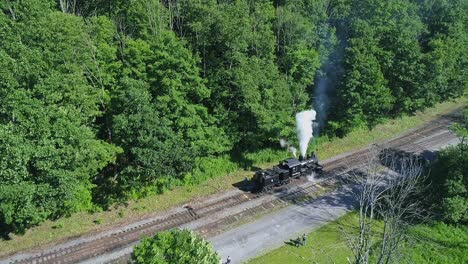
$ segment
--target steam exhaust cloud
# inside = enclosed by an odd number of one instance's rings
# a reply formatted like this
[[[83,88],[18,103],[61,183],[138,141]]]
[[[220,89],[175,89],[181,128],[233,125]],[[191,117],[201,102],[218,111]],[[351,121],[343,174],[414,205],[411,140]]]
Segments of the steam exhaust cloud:
[[[297,149],[291,146],[290,146],[289,142],[284,139],[280,139],[280,143],[281,147],[286,148],[288,152],[291,152],[294,156],[295,158],[296,156]]]
[[[307,150],[310,139],[313,137],[313,122],[316,118],[316,112],[313,110],[307,110],[296,114],[296,125],[300,151],[302,157],[306,157]]]

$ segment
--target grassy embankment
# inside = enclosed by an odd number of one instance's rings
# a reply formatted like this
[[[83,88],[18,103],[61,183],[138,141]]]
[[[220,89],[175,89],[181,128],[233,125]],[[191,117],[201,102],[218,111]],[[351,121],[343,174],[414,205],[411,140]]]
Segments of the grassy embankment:
[[[348,249],[345,237],[340,228],[344,229],[348,232],[355,232],[358,224],[358,215],[354,213],[349,213],[335,221],[321,227],[315,231],[308,234],[306,246],[297,248],[296,246],[286,244],[281,247],[249,261],[248,264],[265,264],[286,263],[290,264],[303,263],[347,263],[347,257],[352,258],[352,252]],[[380,226],[376,227],[381,230]]]
[[[75,237],[84,234],[94,232],[99,229],[104,229],[112,227],[120,223],[124,223],[147,216],[153,212],[161,211],[207,195],[214,194],[232,188],[232,184],[241,181],[245,176],[250,177],[254,173],[249,169],[239,169],[220,177],[212,178],[197,186],[190,186],[178,187],[161,195],[154,196],[134,201],[129,201],[126,206],[120,206],[107,211],[92,214],[84,212],[75,214],[70,217],[52,221],[47,221],[39,226],[29,230],[23,235],[13,235],[11,240],[5,241],[0,241],[0,256],[30,248],[58,242],[71,237]],[[318,151],[319,158],[326,159],[347,151],[358,148],[377,141],[390,138],[409,129],[416,127],[435,118],[439,114],[447,113],[466,103],[466,99],[461,99],[454,102],[443,103],[410,117],[407,116],[385,122],[371,130],[364,129],[358,129],[343,138],[322,142]],[[266,151],[259,154],[254,162],[254,166],[262,168],[271,166],[289,154],[284,151]]]
[[[468,263],[468,226],[464,225],[456,226],[447,225],[443,223],[438,223],[431,225],[419,225],[415,226],[410,229],[411,239],[410,241],[405,241],[402,246],[403,250],[403,256],[409,260],[408,263],[424,264],[428,263],[437,264],[449,264]]]
[[[306,246],[297,248],[291,245],[285,245],[281,247],[249,261],[248,264],[281,264],[286,263],[290,264],[309,263],[325,263],[348,264],[347,258],[352,259],[352,253],[348,247],[346,239],[341,229],[342,228],[348,232],[357,232],[358,224],[358,214],[352,212],[308,234],[308,238]],[[442,223],[437,223],[433,225],[420,225],[414,226],[409,229],[409,239],[405,240],[402,245],[403,250],[400,254],[401,258],[401,263],[409,263],[424,264],[428,263],[439,264],[447,264],[468,263],[468,227],[464,226],[458,227],[446,225]],[[376,246],[378,245],[379,237],[382,231],[382,223],[378,222],[374,227]]]

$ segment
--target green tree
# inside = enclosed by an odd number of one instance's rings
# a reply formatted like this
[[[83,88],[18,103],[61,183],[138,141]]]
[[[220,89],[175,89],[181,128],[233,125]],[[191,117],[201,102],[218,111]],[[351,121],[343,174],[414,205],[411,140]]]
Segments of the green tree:
[[[219,256],[212,248],[211,244],[188,229],[180,230],[174,229],[169,231],[160,232],[151,238],[144,238],[139,244],[135,246],[132,255],[132,260],[136,263],[173,264],[171,263],[184,264],[190,264],[194,263],[207,264],[219,264]]]
[[[382,51],[377,58],[382,72],[394,99],[392,106],[392,111],[395,116],[406,112],[413,112],[426,106],[431,104],[431,93],[422,84],[423,77],[425,72],[422,54],[418,40],[422,35],[424,26],[417,12],[418,10],[416,5],[410,1],[405,0],[380,2],[382,1],[364,0],[366,1],[356,1],[352,7],[351,20],[362,19],[373,29],[374,33],[371,38]]]
[[[451,126],[451,130],[456,133],[456,134],[460,140],[460,150],[464,152],[466,145],[468,145],[467,141],[466,141],[468,137],[468,107],[465,106],[464,111],[463,109],[461,120]]]
[[[0,223],[3,235],[13,232],[20,232],[49,218],[54,218],[91,208],[91,179],[96,176],[101,169],[113,161],[120,149],[97,139],[93,122],[100,115],[98,93],[88,83],[83,70],[83,65],[90,62],[86,41],[87,34],[83,22],[80,18],[52,10],[48,2],[25,1],[28,3],[15,3],[10,14],[15,13],[8,18],[2,13],[0,17],[0,29],[5,37],[0,46],[0,53],[2,68],[0,72],[0,123],[2,138],[2,151],[0,151],[0,204]]]
[[[38,0],[18,1],[0,1],[0,151],[0,224],[5,232],[21,231],[48,218],[53,218],[91,208],[92,202],[106,204],[116,199],[134,198],[161,191],[176,184],[196,183],[203,179],[206,167],[210,172],[206,175],[216,175],[217,168],[232,168],[236,165],[227,159],[245,158],[266,147],[276,146],[279,137],[294,138],[294,114],[314,104],[321,122],[326,115],[327,96],[332,96],[329,120],[330,134],[343,134],[358,126],[372,126],[385,118],[415,111],[439,102],[462,95],[467,89],[468,63],[467,2],[462,0],[384,1],[245,0],[227,1],[205,0],[124,0],[108,1]],[[460,200],[453,200],[448,207],[458,205]]]
[[[378,58],[383,52],[378,46],[373,37],[374,33],[368,24],[364,21],[359,20],[354,23],[353,37],[349,39],[345,55],[345,70],[343,82],[337,92],[337,98],[335,104],[341,106],[335,110],[339,112],[335,115],[339,117],[339,123],[331,123],[338,132],[345,133],[354,127],[375,125],[379,120],[387,115],[392,107],[393,97],[381,70]]]
[[[451,147],[438,153],[438,159],[433,171],[431,174],[432,186],[433,186],[432,191],[434,199],[435,211],[439,213],[443,220],[453,223],[468,223],[468,151],[460,151],[461,145],[455,147]]]
[[[468,55],[466,47],[468,44],[468,31],[466,26],[468,21],[468,6],[465,1],[443,0],[428,0],[422,2],[420,8],[421,17],[427,28],[421,39],[421,47],[425,53],[424,58],[426,66],[426,73],[425,77],[427,86],[429,92],[435,94],[435,101],[441,101],[460,96],[464,93],[468,87],[467,76]]]
[[[292,129],[293,125],[291,121],[295,111],[303,110],[307,101],[304,90],[296,91],[287,83],[286,79],[279,71],[274,61],[275,42],[272,27],[274,15],[273,7],[268,3],[261,1],[252,5],[247,1],[238,1],[231,4],[225,3],[219,5],[219,22],[215,24],[219,29],[212,38],[219,40],[218,44],[213,42],[213,50],[217,52],[211,56],[216,57],[215,64],[207,69],[208,84],[212,91],[212,106],[219,120],[228,127],[229,134],[232,139],[236,152],[241,152],[247,150],[253,150],[276,143],[279,136],[291,137],[293,133]],[[258,28],[259,21],[263,21],[264,25]],[[299,67],[295,67],[299,76]]]
[[[174,132],[170,126],[170,120],[161,115],[154,103],[154,99],[151,95],[148,85],[141,81],[126,78],[121,81],[120,90],[116,93],[112,103],[113,109],[117,110],[112,117],[112,122],[114,137],[114,143],[124,148],[124,153],[120,155],[118,164],[109,171],[109,175],[104,175],[95,182],[100,186],[95,190],[97,195],[102,194],[101,198],[114,193],[113,198],[131,197],[136,198],[153,193],[159,193],[169,186],[173,185],[175,181],[183,179],[184,174],[192,169],[195,153],[186,150],[191,148],[189,143],[183,140],[182,135]],[[103,199],[102,202],[110,202]]]
[[[112,91],[109,114],[112,126],[113,142],[124,149],[117,166],[110,166],[104,175],[95,182],[99,182],[100,188],[96,189],[96,194],[106,194],[110,192],[101,190],[113,187],[117,196],[131,197],[135,198],[153,193],[160,193],[166,188],[185,182],[185,176],[194,169],[196,157],[209,157],[225,153],[229,147],[223,128],[216,126],[215,120],[205,105],[210,93],[199,73],[197,66],[197,60],[172,31],[164,30],[145,35],[146,39],[125,38],[124,60],[122,71],[123,76]]]
[[[450,147],[439,152],[437,156],[437,161],[434,165],[434,169],[431,175],[432,194],[435,210],[439,213],[445,221],[455,223],[468,223],[468,152],[466,148],[467,143],[465,139],[468,134],[468,108],[465,108],[461,121],[453,125],[452,129],[460,139],[460,143],[456,146]]]

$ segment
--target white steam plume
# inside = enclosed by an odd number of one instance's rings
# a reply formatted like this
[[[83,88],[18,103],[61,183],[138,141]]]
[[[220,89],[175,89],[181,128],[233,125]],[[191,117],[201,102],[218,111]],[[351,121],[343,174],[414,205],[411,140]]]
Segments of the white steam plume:
[[[316,116],[316,112],[313,110],[307,110],[296,114],[296,125],[298,138],[299,142],[300,152],[302,157],[306,157],[307,150],[308,144],[313,135],[313,121],[315,120]]]
[[[288,147],[288,152],[291,152],[295,158],[297,156],[296,153],[297,153],[297,149],[293,147]]]
[[[289,146],[289,144],[285,139],[281,138],[280,140],[280,144],[282,148],[285,148]]]
[[[288,152],[291,152],[294,156],[295,158],[296,156],[297,149],[291,146],[290,145],[288,141],[284,139],[280,139],[280,144],[282,148],[286,148]]]

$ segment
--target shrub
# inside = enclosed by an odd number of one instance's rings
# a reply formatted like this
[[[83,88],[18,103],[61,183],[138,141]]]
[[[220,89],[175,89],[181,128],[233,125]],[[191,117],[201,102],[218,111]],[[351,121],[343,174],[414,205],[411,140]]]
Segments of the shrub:
[[[464,223],[468,222],[468,151],[463,151],[462,146],[460,145],[454,147],[450,147],[442,151],[438,155],[438,160],[435,164],[431,178],[433,188],[432,191],[434,202],[434,206],[437,211],[445,221],[455,223],[459,222]]]
[[[457,227],[439,222],[432,225],[419,225],[411,227],[408,229],[410,235],[413,239],[404,243],[402,247],[403,251],[403,255],[409,263],[436,263],[440,264],[455,263],[467,263],[468,259],[468,255],[466,253],[466,247],[468,232],[468,227],[464,226]]]
[[[157,233],[154,237],[150,238],[151,237],[144,238],[139,244],[135,246],[132,255],[132,259],[134,263],[141,263],[170,264],[174,263],[183,264],[190,264],[194,263],[201,264],[219,264],[219,256],[212,248],[211,244],[188,229],[180,230],[174,229],[172,230]]]
[[[197,158],[195,164],[197,164],[195,169],[191,173],[187,173],[184,179],[186,184],[197,184],[202,182],[208,179],[227,174],[234,171],[238,168],[237,164],[230,160],[229,156],[222,156],[220,157],[207,157]]]

